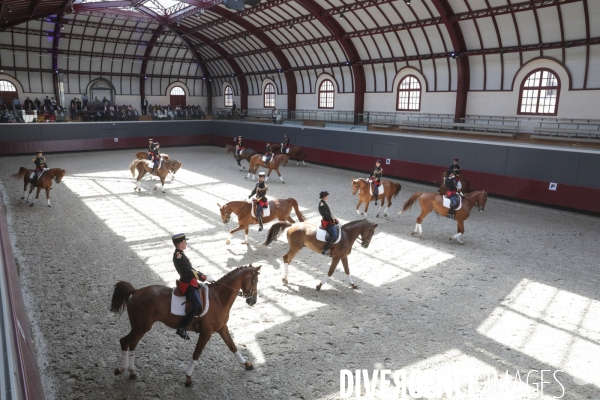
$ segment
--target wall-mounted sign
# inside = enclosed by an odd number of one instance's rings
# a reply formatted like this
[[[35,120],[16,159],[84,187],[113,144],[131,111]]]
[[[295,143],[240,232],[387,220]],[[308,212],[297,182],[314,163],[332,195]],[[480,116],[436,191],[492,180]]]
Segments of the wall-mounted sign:
[[[554,191],[558,190],[557,189],[557,183],[555,183],[551,182],[549,185],[549,190]]]
[[[392,160],[388,158],[387,160],[386,158],[386,165],[390,165],[391,161]]]
[[[114,142],[118,142],[118,138],[114,138]]]

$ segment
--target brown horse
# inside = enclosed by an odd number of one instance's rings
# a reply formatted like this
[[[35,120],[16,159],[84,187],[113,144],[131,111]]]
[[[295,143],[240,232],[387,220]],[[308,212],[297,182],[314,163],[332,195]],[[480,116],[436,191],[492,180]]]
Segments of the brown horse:
[[[355,289],[359,287],[354,283],[350,274],[347,257],[351,252],[353,245],[360,235],[361,246],[367,249],[374,234],[375,229],[378,225],[364,220],[360,220],[347,223],[341,227],[341,238],[339,243],[332,245],[329,253],[332,259],[328,273],[321,280],[315,289],[320,290],[322,286],[334,272],[341,259],[349,285]],[[291,227],[287,232],[287,238],[289,246],[288,252],[283,256],[284,266],[284,276],[282,280],[284,284],[288,284],[288,273],[289,265],[298,252],[304,247],[306,247],[315,252],[319,253],[323,250],[325,243],[316,239],[316,231],[320,228],[313,224],[305,222],[293,225],[286,222],[281,222],[273,225],[270,229],[264,245],[267,246],[281,234],[286,228]]]
[[[236,153],[236,146],[234,145],[226,145],[225,148],[225,153],[226,155],[232,153],[234,158],[238,164],[239,168],[240,171],[246,168],[241,166],[241,160],[243,159],[249,162],[247,163],[251,163],[250,162],[251,157],[258,153],[257,152],[250,148],[245,148],[242,152],[239,159],[237,158]]]
[[[370,184],[365,178],[352,179],[352,195],[354,196],[358,191],[359,199],[356,209],[357,214],[363,215],[359,210],[360,204],[365,203],[364,212],[364,220],[367,218],[367,214],[370,202],[374,200],[374,196],[369,192],[371,191]],[[387,206],[384,211],[384,217],[387,217],[387,210],[392,204],[391,199],[397,197],[401,189],[401,184],[393,182],[389,180],[382,180],[380,185],[384,187],[383,194],[378,194],[377,200],[381,200],[381,204],[377,212],[376,217],[378,217],[386,199],[387,199]]]
[[[444,217],[448,214],[449,209],[443,206],[442,200],[443,196],[433,192],[416,192],[405,203],[402,210],[399,214],[403,213],[411,208],[414,202],[418,199],[421,207],[421,213],[417,219],[415,229],[410,235],[418,234],[422,238],[422,222],[427,215],[433,210]],[[457,234],[450,238],[450,240],[455,240],[460,244],[465,244],[461,241],[461,237],[464,233],[464,221],[469,217],[471,209],[475,206],[482,212],[485,210],[487,199],[487,191],[476,191],[465,195],[462,199],[462,205],[460,209],[455,212],[455,219],[457,223]]]
[[[51,207],[50,196],[50,192],[53,179],[57,184],[60,183],[67,172],[67,170],[56,168],[52,168],[42,174],[36,181],[35,186],[32,184],[28,194],[27,195],[26,203],[29,203],[29,197],[35,187],[37,190],[35,198],[30,205],[33,207],[39,196],[41,190],[45,189],[48,207]],[[12,175],[13,178],[18,179],[24,178],[24,193],[20,200],[25,199],[25,194],[27,191],[27,187],[31,182],[30,176],[35,171],[32,169],[28,169],[24,167],[21,167],[18,173]]]
[[[232,213],[236,214],[238,221],[238,227],[230,231],[230,235],[225,244],[230,244],[233,234],[238,231],[244,229],[245,233],[245,239],[243,244],[248,244],[248,229],[250,225],[258,223],[256,218],[252,216],[251,209],[255,205],[244,201],[231,201],[222,206],[217,203],[219,207],[223,223],[226,224],[230,222]],[[263,217],[263,223],[267,223],[277,219],[280,221],[296,222],[290,216],[292,209],[294,210],[300,222],[304,222],[305,218],[298,208],[298,204],[296,200],[292,198],[286,199],[277,199],[269,200],[270,215],[267,217]]]
[[[289,155],[279,154],[273,155],[271,159],[267,165],[262,159],[263,155],[259,154],[255,154],[255,155],[251,157],[250,162],[249,171],[245,179],[249,179],[250,174],[254,174],[252,180],[255,180],[256,173],[260,167],[267,168],[268,172],[265,181],[265,183],[273,170],[275,170],[279,177],[282,183],[286,184],[285,183],[279,171],[279,166],[281,165],[286,166],[289,159]]]
[[[148,152],[146,151],[140,151],[142,152],[137,152],[135,155],[136,158],[141,160],[149,158],[148,157]],[[167,154],[161,153],[161,157],[165,160],[170,160],[169,156]]]
[[[470,178],[462,176],[459,176],[459,181],[461,185],[461,187],[460,191],[464,194],[470,193],[472,191],[471,189],[470,182]],[[447,176],[445,171],[442,175],[442,179],[438,192],[441,195],[445,195],[446,193],[445,179]]]
[[[152,174],[152,168],[147,160],[141,160],[135,159],[130,165],[130,170],[132,177],[136,179],[136,184],[134,191],[137,191],[141,192],[141,188],[139,185],[140,180],[147,174],[145,173]],[[176,160],[164,160],[160,166],[154,172],[155,175],[159,176],[161,183],[161,188],[163,193],[166,193],[164,189],[164,182],[169,173],[173,172],[173,174],[179,170],[182,164]],[[137,170],[138,174],[137,179],[135,176],[135,172]],[[153,190],[157,190],[156,186]]]
[[[203,317],[196,317],[187,328],[200,334],[193,354],[193,358],[186,371],[186,386],[192,386],[191,375],[205,346],[214,332],[218,332],[230,350],[247,370],[252,370],[253,366],[251,362],[245,360],[237,348],[230,335],[227,324],[230,310],[234,301],[238,296],[245,297],[248,305],[253,306],[257,300],[257,284],[261,266],[255,267],[251,265],[233,270],[214,283],[209,286],[208,302],[204,305],[210,307]],[[129,369],[130,379],[136,379],[137,375],[134,364],[136,347],[141,339],[152,327],[155,322],[161,322],[171,328],[176,329],[182,317],[171,314],[171,299],[173,288],[159,285],[148,286],[137,290],[128,282],[120,281],[115,285],[110,308],[111,312],[122,313],[127,308],[131,329],[129,333],[120,339],[122,354],[122,365],[113,372],[116,376]]]
[[[303,166],[306,166],[304,159],[305,160],[307,156],[303,149],[299,146],[291,145],[288,153],[286,153],[292,160],[296,160],[296,165],[299,165],[299,161],[303,162]],[[281,144],[271,144],[270,147],[274,154],[282,154],[281,148],[282,148]]]

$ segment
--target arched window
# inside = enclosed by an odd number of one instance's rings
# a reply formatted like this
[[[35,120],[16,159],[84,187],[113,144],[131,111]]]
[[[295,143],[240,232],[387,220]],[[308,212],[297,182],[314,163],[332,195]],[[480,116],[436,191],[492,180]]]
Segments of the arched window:
[[[541,115],[556,115],[560,90],[560,82],[556,74],[552,71],[548,69],[538,69],[530,73],[524,80],[521,85],[519,101],[519,107],[518,114]]]
[[[174,108],[181,107],[185,107],[186,105],[186,96],[185,92],[182,87],[178,86],[173,86],[170,92],[170,106]]]
[[[10,105],[12,108],[13,101],[13,97],[18,96],[16,87],[9,81],[5,80],[0,80],[0,97],[4,104]]]
[[[273,84],[269,83],[265,86],[264,93],[264,108],[274,108],[275,106],[275,88]]]
[[[319,87],[319,101],[318,108],[333,109],[334,107],[334,94],[335,92],[333,83],[329,80],[324,80]]]
[[[401,80],[398,87],[398,94],[397,111],[420,111],[421,85],[418,79],[412,75],[408,75]]]
[[[224,106],[227,107],[232,107],[233,105],[233,91],[231,86],[227,86],[225,87],[224,96]]]

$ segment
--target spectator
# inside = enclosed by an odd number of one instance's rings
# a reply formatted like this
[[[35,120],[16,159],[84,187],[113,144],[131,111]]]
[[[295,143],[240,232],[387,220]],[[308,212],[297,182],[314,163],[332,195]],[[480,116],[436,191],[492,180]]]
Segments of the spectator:
[[[45,107],[47,107],[51,106],[51,101],[47,95],[45,99],[44,98],[44,103]]]
[[[16,109],[20,109],[20,102],[18,98],[16,97],[18,96],[13,96],[13,101],[12,99],[13,107]]]
[[[29,97],[27,97],[24,103],[25,109],[28,110],[32,110],[33,108],[33,101],[31,101]]]
[[[143,115],[146,115],[148,110],[148,102],[146,97],[144,97],[142,101],[142,111]]]
[[[231,111],[233,119],[234,118],[235,118],[236,109],[237,107],[235,102],[234,100]]]
[[[276,124],[277,122],[278,110],[277,112],[276,108],[273,108],[272,114],[273,124]]]
[[[33,103],[35,104],[35,109],[40,109],[41,105],[41,104],[40,100],[36,97]]]
[[[82,106],[87,108],[88,101],[88,97],[87,94],[84,93],[82,96],[82,100],[81,98],[83,104],[84,105]]]
[[[108,101],[105,96],[102,101],[102,103],[106,106],[108,102]]]
[[[82,102],[78,99],[76,99],[76,105],[77,117],[81,116],[82,106]]]

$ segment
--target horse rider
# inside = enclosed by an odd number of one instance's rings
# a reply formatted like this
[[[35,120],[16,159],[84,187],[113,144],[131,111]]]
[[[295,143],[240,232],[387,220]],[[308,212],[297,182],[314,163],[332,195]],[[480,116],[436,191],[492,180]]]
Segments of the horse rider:
[[[288,154],[290,149],[290,146],[288,134],[285,134],[284,137],[284,141],[282,144],[282,153],[284,154]]]
[[[244,146],[244,142],[242,137],[241,135],[237,137],[236,152],[236,159],[239,161],[241,157],[241,154],[245,148]]]
[[[155,142],[153,143],[154,147],[153,152],[152,151],[153,166],[152,170],[151,175],[153,175],[155,170],[159,167],[159,164],[161,159],[160,150],[160,146],[159,142]]]
[[[259,223],[259,227],[258,232],[263,230],[262,209],[268,207],[268,201],[266,197],[266,194],[268,190],[268,187],[265,182],[265,172],[261,172],[257,175],[259,176],[259,181],[251,193],[248,197],[250,199],[255,194],[255,198],[253,201],[257,202],[257,206],[256,215]]]
[[[46,171],[49,169],[46,163],[46,161],[41,150],[37,152],[37,157],[33,160],[36,166],[34,173],[34,177],[31,182],[32,187],[33,185],[34,187],[36,183],[39,176],[41,175],[42,171]]]
[[[149,139],[148,154],[148,160],[152,160],[153,153],[154,151],[155,145],[152,138]]]
[[[184,233],[172,235],[172,240],[175,247],[175,251],[173,257],[173,262],[176,269],[180,276],[178,283],[178,288],[192,304],[192,308],[181,320],[175,333],[184,339],[189,339],[186,329],[189,324],[202,308],[202,302],[199,290],[199,281],[203,282],[207,280],[210,282],[215,281],[209,276],[205,275],[198,271],[192,268],[192,264],[184,253],[187,246],[187,240]]]
[[[322,218],[321,224],[324,229],[330,234],[330,237],[321,253],[322,254],[327,256],[330,248],[332,244],[337,238],[338,234],[336,226],[339,222],[332,214],[326,202],[327,202],[329,194],[327,191],[321,191],[319,195],[320,200],[318,210]]]
[[[271,144],[269,143],[266,144],[265,155],[266,159],[265,160],[265,165],[269,165],[268,164],[271,160],[273,156],[273,152],[271,148]]]
[[[444,183],[446,187],[446,195],[451,201],[451,206],[449,211],[446,216],[451,219],[454,219],[455,212],[455,208],[459,205],[459,198],[457,192],[457,187],[455,179],[456,177],[454,172],[450,172],[449,176],[445,178],[445,182]]]
[[[379,189],[379,187],[381,184],[381,180],[383,169],[381,166],[381,161],[382,160],[378,159],[374,168],[371,173],[369,178],[368,181],[373,184],[373,196],[375,200],[375,205],[377,205],[377,201]]]

